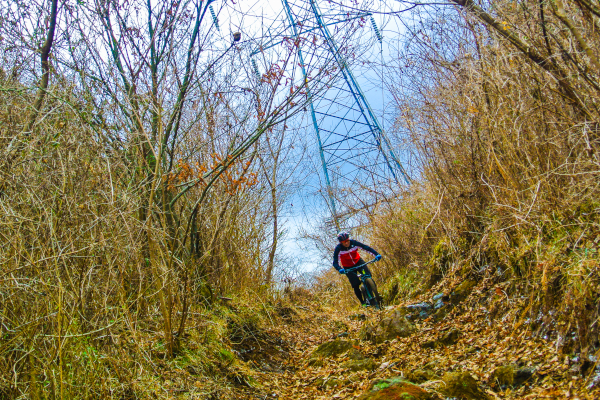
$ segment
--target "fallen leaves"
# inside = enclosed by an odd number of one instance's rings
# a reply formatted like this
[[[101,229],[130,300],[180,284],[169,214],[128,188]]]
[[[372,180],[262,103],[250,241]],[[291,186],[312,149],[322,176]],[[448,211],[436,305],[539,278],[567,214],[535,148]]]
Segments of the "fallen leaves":
[[[417,333],[405,338],[399,338],[376,345],[358,339],[361,326],[366,323],[376,323],[381,315],[376,312],[368,312],[366,321],[351,318],[343,312],[321,308],[319,312],[298,310],[299,318],[295,323],[289,324],[285,321],[269,330],[268,334],[286,341],[290,352],[273,370],[278,372],[259,370],[257,366],[249,362],[248,366],[256,370],[255,376],[259,382],[261,398],[286,399],[355,399],[364,393],[378,380],[405,375],[414,371],[426,369],[439,378],[448,372],[466,372],[475,378],[486,393],[492,397],[506,399],[570,398],[591,399],[600,397],[599,389],[588,390],[584,379],[573,372],[569,358],[558,356],[553,340],[536,337],[521,324],[526,305],[522,303],[519,308],[505,310],[504,316],[491,320],[485,307],[471,305],[456,308],[445,319],[438,323],[428,320],[416,322]],[[341,326],[354,343],[348,352],[323,359],[322,366],[309,366],[308,361],[318,346],[337,337]],[[493,385],[493,373],[495,369],[507,365],[534,368],[535,372],[531,379],[521,386],[501,388]],[[353,372],[340,366],[351,358],[349,353],[358,351],[375,362],[375,370]],[[432,348],[421,348],[422,343],[439,339],[445,332],[455,328],[463,332],[455,344]],[[444,383],[439,379],[430,379],[420,386],[431,392],[438,391]],[[237,398],[256,398],[255,394],[247,397],[240,394]],[[474,291],[480,295],[486,290]]]

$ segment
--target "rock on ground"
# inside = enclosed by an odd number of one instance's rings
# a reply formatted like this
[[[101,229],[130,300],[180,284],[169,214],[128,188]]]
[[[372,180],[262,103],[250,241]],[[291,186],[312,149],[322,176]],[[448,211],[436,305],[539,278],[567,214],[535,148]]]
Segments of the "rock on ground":
[[[397,309],[385,315],[375,326],[365,324],[361,333],[362,338],[370,341],[375,344],[379,344],[384,342],[387,340],[391,340],[398,338],[408,337],[416,331],[415,326],[406,319],[405,314],[402,309]]]
[[[362,395],[357,399],[362,400],[409,400],[430,400],[439,399],[438,395],[431,394],[424,389],[401,378],[383,379],[374,384],[371,391]]]
[[[442,390],[443,393],[449,396],[456,397],[460,399],[475,400],[485,400],[489,398],[487,394],[480,388],[478,382],[467,372],[451,372],[444,374],[442,379],[445,385],[445,386]]]

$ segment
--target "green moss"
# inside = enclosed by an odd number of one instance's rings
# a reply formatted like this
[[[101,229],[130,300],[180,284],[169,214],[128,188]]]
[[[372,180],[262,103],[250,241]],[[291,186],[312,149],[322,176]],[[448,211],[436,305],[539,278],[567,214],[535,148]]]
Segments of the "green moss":
[[[226,349],[220,349],[218,352],[218,356],[221,360],[229,362],[231,362],[235,359],[235,355],[230,351]]]
[[[502,366],[495,369],[492,376],[494,383],[501,387],[508,385],[513,385],[515,376],[515,370],[514,366],[510,365],[505,365],[507,366]]]
[[[429,273],[428,286],[432,286],[444,276],[448,271],[452,262],[454,261],[451,247],[450,247],[448,238],[441,238],[432,251],[432,255],[428,263],[429,269]]]
[[[341,367],[347,369],[354,372],[367,370],[371,371],[375,369],[376,365],[374,361],[370,359],[364,359],[360,360],[350,360],[341,364]]]
[[[389,387],[393,385],[403,384],[407,382],[406,379],[399,377],[392,377],[394,378],[385,379],[375,382],[372,387],[372,390],[381,390]]]
[[[451,396],[469,400],[484,400],[489,398],[485,392],[480,389],[477,381],[467,372],[457,372],[453,373],[446,373],[442,378],[445,385],[443,389],[444,394]]]
[[[389,382],[384,382],[386,381],[382,382],[381,382],[374,385],[374,389],[377,390],[385,389],[391,385]]]
[[[411,371],[407,372],[406,376],[409,381],[419,384],[425,382],[432,380],[438,379],[437,375],[431,370],[427,369],[418,369]]]
[[[353,342],[347,340],[339,339],[335,339],[335,340],[323,343],[312,353],[317,356],[329,357],[343,354],[353,348]]]

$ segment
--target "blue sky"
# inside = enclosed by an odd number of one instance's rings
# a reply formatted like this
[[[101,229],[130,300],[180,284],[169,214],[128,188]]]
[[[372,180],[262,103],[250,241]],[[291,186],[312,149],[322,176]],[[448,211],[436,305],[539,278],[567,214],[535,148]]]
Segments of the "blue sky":
[[[286,203],[282,216],[287,234],[280,246],[283,252],[282,256],[289,259],[292,264],[297,264],[303,272],[332,266],[327,254],[316,248],[313,240],[299,240],[300,233],[304,231],[315,232],[322,219],[329,216],[324,197],[316,193],[323,186],[323,175],[319,160],[315,133],[308,115],[302,120],[300,128],[308,146],[310,158],[304,160],[303,168],[297,178],[304,181]],[[384,78],[386,72],[383,67],[396,52],[392,49],[396,44],[397,32],[401,30],[397,22],[397,18],[375,13],[374,17],[383,37],[383,43],[373,40],[375,33],[370,22],[361,28],[363,37],[371,39],[371,44],[361,56],[362,62],[354,63],[352,70],[366,97],[384,130],[392,125],[394,114],[391,95],[387,89]],[[283,9],[280,1],[268,1],[260,0],[252,1],[240,0],[234,4],[230,1],[223,3],[217,0],[213,3],[213,7],[218,14],[220,33],[223,37],[225,47],[229,41],[230,32],[241,31],[243,40],[256,35],[260,36],[271,29],[274,31],[282,25]],[[331,239],[331,250],[337,244],[334,235]],[[375,2],[375,9],[383,9],[382,3]]]

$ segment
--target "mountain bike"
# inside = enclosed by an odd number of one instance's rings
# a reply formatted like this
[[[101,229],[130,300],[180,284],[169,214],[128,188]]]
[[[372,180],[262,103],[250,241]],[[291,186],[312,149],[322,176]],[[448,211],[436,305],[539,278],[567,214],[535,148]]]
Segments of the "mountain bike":
[[[357,271],[370,264],[377,261],[374,259],[370,261],[365,263],[358,266],[345,269],[345,273],[356,271],[358,277],[361,281],[360,289],[363,295],[366,304],[380,310],[383,308],[382,303],[382,299],[378,292],[377,287],[370,273],[366,272],[362,273]]]

